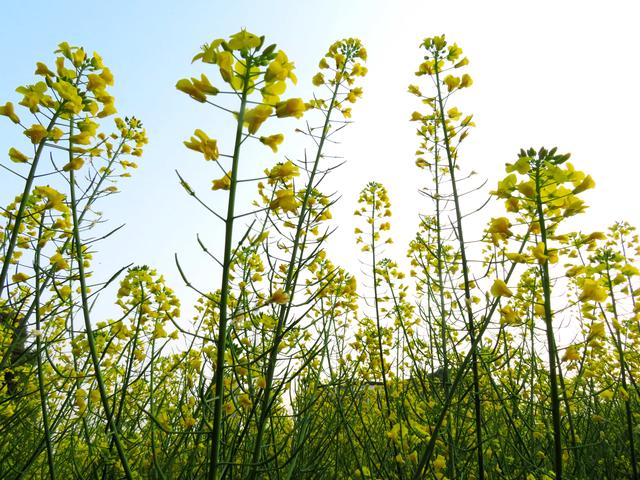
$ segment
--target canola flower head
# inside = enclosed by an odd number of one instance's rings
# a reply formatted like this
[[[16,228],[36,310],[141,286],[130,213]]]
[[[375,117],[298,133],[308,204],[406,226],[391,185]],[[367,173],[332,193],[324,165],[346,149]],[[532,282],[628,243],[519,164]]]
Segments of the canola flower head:
[[[272,293],[272,294],[267,301],[267,303],[274,303],[279,305],[283,305],[288,303],[290,298],[289,294],[285,292],[281,287]]]
[[[284,140],[284,134],[275,134],[268,136],[263,136],[259,137],[259,141],[263,144],[270,147],[274,153],[277,153],[278,147]]]
[[[490,290],[492,295],[495,297],[509,297],[513,296],[513,293],[502,279],[496,279],[493,284]]]
[[[262,44],[264,40],[264,37],[260,37],[243,29],[241,31],[231,35],[227,45],[231,50],[242,50],[259,48]]]
[[[186,147],[192,150],[202,153],[206,161],[207,160],[217,160],[219,156],[219,152],[216,140],[209,137],[205,132],[200,129],[196,129],[193,136],[187,141],[183,142]]]

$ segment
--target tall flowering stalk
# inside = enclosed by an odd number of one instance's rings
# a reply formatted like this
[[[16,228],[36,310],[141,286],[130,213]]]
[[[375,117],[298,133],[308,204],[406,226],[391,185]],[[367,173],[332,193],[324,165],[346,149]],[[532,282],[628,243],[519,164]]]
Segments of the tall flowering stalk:
[[[334,78],[325,81],[330,90],[330,99],[317,98],[307,104],[300,99],[281,100],[287,80],[296,81],[292,62],[273,45],[263,49],[263,39],[242,30],[228,41],[216,40],[204,48],[194,59],[218,65],[222,79],[231,86],[231,92],[221,92],[211,84],[206,76],[178,81],[177,88],[198,101],[211,103],[208,98],[226,93],[236,96],[240,102],[239,110],[235,112],[236,132],[229,171],[221,165],[217,142],[199,129],[186,145],[221,166],[225,172],[222,178],[213,181],[212,190],[229,191],[226,216],[217,215],[225,224],[225,246],[221,261],[222,277],[220,290],[215,295],[217,306],[215,324],[217,329],[214,371],[213,423],[210,438],[209,479],[228,471],[228,465],[220,471],[220,462],[224,412],[232,413],[237,400],[235,394],[226,400],[225,383],[235,383],[225,373],[226,365],[245,376],[246,367],[240,365],[239,349],[226,350],[236,339],[245,345],[238,347],[249,355],[256,355],[249,348],[254,334],[241,332],[253,323],[239,329],[235,326],[229,331],[229,319],[249,316],[274,329],[260,334],[263,339],[264,359],[256,384],[249,387],[249,393],[240,395],[240,405],[247,413],[244,424],[229,453],[234,458],[244,438],[252,442],[252,458],[248,472],[249,478],[255,476],[264,448],[263,435],[282,388],[274,384],[279,354],[296,326],[290,322],[297,287],[302,270],[315,264],[306,251],[311,237],[318,236],[318,244],[327,236],[319,233],[320,223],[330,218],[329,206],[333,203],[316,190],[325,141],[331,133],[332,113],[338,109],[347,117],[351,109],[342,106],[342,101],[354,102],[361,92],[350,88],[344,95],[345,85],[353,83],[353,79],[367,71],[361,66],[355,67],[354,58],[366,55],[356,40],[335,43],[320,67],[334,71]],[[320,136],[310,129],[309,134],[317,143],[315,159],[298,165],[289,160],[264,171],[269,184],[258,183],[260,197],[264,204],[254,215],[262,212],[236,247],[234,236],[236,189],[239,182],[240,154],[243,141],[254,137],[276,153],[285,136],[278,134],[256,137],[257,131],[270,116],[300,118],[309,107],[319,108],[325,116]],[[272,225],[276,228],[293,228],[293,234],[271,246],[270,232],[266,229]],[[301,166],[308,176],[302,189],[296,189],[295,178],[299,176]],[[271,282],[268,295],[258,294],[263,276],[267,276]],[[273,252],[283,248],[289,260],[280,264]],[[239,288],[238,295],[231,294],[232,281],[238,274],[243,280],[233,287]],[[314,85],[321,86],[325,83],[323,73],[314,76]],[[254,421],[256,431],[251,438],[246,437],[249,427]],[[183,179],[183,185],[192,196],[196,194]],[[260,101],[250,100],[251,95],[260,92]],[[279,270],[264,270],[267,262]],[[335,59],[335,67],[330,67],[326,59]],[[267,307],[274,312],[257,314]],[[315,294],[298,305],[314,300]],[[314,257],[319,251],[317,245],[311,253]],[[260,248],[266,255],[264,262]]]
[[[327,79],[321,71],[313,77],[313,84],[319,87],[325,86],[329,98],[317,97],[308,104],[321,111],[324,118],[319,136],[310,129],[308,133],[313,137],[317,146],[314,158],[310,164],[305,166],[308,172],[308,178],[304,187],[298,194],[300,211],[295,208],[297,219],[294,232],[291,237],[290,256],[285,268],[286,274],[282,287],[283,297],[278,313],[273,345],[269,354],[265,378],[266,383],[263,393],[252,460],[252,468],[248,478],[255,478],[263,449],[262,436],[265,428],[274,386],[273,382],[277,363],[277,356],[292,309],[299,277],[306,262],[304,252],[309,242],[308,235],[319,228],[319,223],[332,217],[326,208],[329,204],[328,199],[317,191],[318,175],[322,168],[321,163],[325,153],[325,145],[335,122],[333,115],[337,112],[348,118],[352,110],[343,103],[355,103],[362,94],[361,87],[351,87],[357,78],[365,75],[367,70],[358,60],[367,60],[366,51],[358,39],[346,39],[333,43],[319,65],[322,70],[327,70],[330,75]],[[284,190],[275,191],[276,199],[270,203],[270,209],[287,211],[281,199],[287,198],[279,193]],[[326,239],[326,234],[320,236],[320,242]],[[326,272],[333,276],[334,272]]]
[[[435,96],[423,96],[418,87],[411,86],[410,91],[423,99],[424,103],[431,107],[432,112],[426,115],[415,112],[412,119],[423,124],[417,133],[424,139],[421,147],[433,153],[435,163],[435,177],[439,175],[439,161],[442,156],[451,188],[450,199],[453,203],[455,222],[453,226],[458,243],[457,249],[459,253],[462,278],[463,298],[461,304],[471,345],[471,364],[473,379],[473,393],[476,430],[476,445],[479,479],[483,479],[485,475],[484,466],[480,386],[476,345],[478,334],[473,312],[471,291],[475,283],[471,277],[463,225],[463,213],[461,203],[457,175],[458,165],[458,145],[467,136],[469,127],[473,126],[471,115],[464,116],[456,107],[445,108],[454,92],[472,85],[472,78],[466,73],[460,76],[447,72],[456,70],[468,64],[467,57],[462,57],[462,50],[455,44],[449,46],[443,35],[425,39],[422,45],[427,52],[416,74],[420,76],[427,75],[432,79],[435,89]],[[436,194],[437,219],[439,223],[440,203],[443,193],[438,190]],[[423,160],[417,165],[424,168],[429,163]],[[442,232],[442,226],[438,225],[438,232]],[[449,366],[445,364],[446,374]],[[442,239],[437,241],[441,245]]]
[[[59,338],[74,337],[73,325],[64,325],[64,316],[71,318],[76,306],[72,289],[77,286],[93,380],[97,382],[99,395],[111,441],[116,448],[121,472],[131,479],[131,470],[112,411],[94,335],[94,323],[91,318],[88,279],[91,254],[82,234],[101,220],[93,211],[96,200],[118,191],[114,183],[118,176],[129,176],[127,169],[137,166],[127,155],[141,156],[146,137],[141,125],[135,118],[115,121],[118,132],[110,135],[98,132],[99,120],[115,114],[114,99],[107,91],[114,77],[98,54],[88,55],[83,48],[69,46],[66,42],[59,45],[54,70],[39,61],[35,72],[43,80],[16,89],[23,97],[20,104],[30,110],[37,122],[24,130],[34,149],[33,158],[12,147],[8,155],[14,163],[29,165],[23,193],[3,212],[9,223],[2,233],[3,264],[0,276],[0,292],[7,292],[0,299],[3,317],[2,334],[8,333],[10,340],[2,354],[0,369],[16,368],[15,362],[28,348],[25,342],[29,327],[33,327],[41,412],[50,478],[55,478],[57,469],[53,442],[63,414],[68,411],[68,403],[49,402],[48,393],[53,388],[70,389],[67,393],[69,399],[74,391],[60,370],[65,368],[65,361],[57,362],[51,359]],[[15,123],[22,124],[11,103],[7,103],[0,111]],[[53,171],[42,174],[39,161],[46,152],[52,158]],[[32,187],[38,177],[46,177],[51,184]],[[69,186],[68,196],[58,190],[56,184]],[[13,264],[16,270],[8,283],[8,271]],[[31,255],[32,267],[28,266],[24,253]],[[23,468],[28,469],[36,457],[32,457]]]
[[[213,405],[213,420],[210,437],[210,453],[208,479],[217,478],[219,469],[224,397],[225,367],[225,357],[228,333],[230,281],[231,264],[234,245],[234,233],[236,197],[242,143],[254,135],[266,120],[274,114],[278,117],[301,117],[306,108],[301,99],[290,99],[280,102],[280,95],[285,92],[287,80],[296,81],[292,65],[283,51],[276,51],[276,45],[271,45],[263,49],[264,37],[259,37],[243,30],[232,36],[229,40],[217,39],[203,47],[201,52],[194,57],[194,61],[199,60],[206,64],[217,65],[222,78],[232,89],[228,92],[222,92],[212,85],[206,75],[202,74],[200,78],[184,79],[177,82],[176,87],[201,103],[208,102],[208,98],[223,93],[235,96],[239,99],[239,110],[233,113],[236,119],[236,128],[230,168],[226,168],[219,163],[219,152],[217,142],[201,130],[196,130],[194,136],[185,144],[188,148],[202,153],[205,159],[218,163],[225,173],[221,178],[213,181],[212,190],[229,191],[226,216],[219,216],[225,225],[220,294],[218,304],[218,330],[217,334]],[[261,137],[262,142],[275,147],[282,140],[281,136]],[[250,103],[250,95],[259,91],[262,100]]]
[[[577,195],[595,186],[594,179],[577,170],[568,162],[569,154],[557,154],[557,149],[548,150],[543,148],[538,151],[531,149],[519,153],[518,160],[513,164],[507,164],[508,176],[500,182],[494,194],[505,200],[507,210],[518,214],[517,223],[528,226],[528,230],[533,234],[532,241],[527,250],[528,255],[512,257],[517,261],[537,264],[540,277],[541,298],[536,297],[535,314],[544,319],[548,354],[550,398],[551,403],[553,434],[553,461],[556,478],[563,478],[563,458],[561,404],[566,395],[561,392],[559,381],[558,351],[554,329],[554,311],[551,304],[553,282],[550,272],[550,265],[558,262],[561,247],[552,245],[552,241],[563,242],[565,238],[557,232],[558,227],[565,218],[579,214],[587,208]],[[494,220],[494,232],[510,235],[509,228],[511,224],[507,218]],[[496,280],[492,291],[497,295],[511,297],[512,293],[503,282]]]

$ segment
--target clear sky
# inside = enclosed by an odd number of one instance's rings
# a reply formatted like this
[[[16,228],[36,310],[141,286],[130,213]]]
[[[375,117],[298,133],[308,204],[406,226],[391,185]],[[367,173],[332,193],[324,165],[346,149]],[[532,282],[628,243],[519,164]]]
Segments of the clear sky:
[[[603,229],[617,219],[640,224],[638,135],[640,102],[638,83],[639,10],[635,2],[550,1],[384,1],[380,0],[270,1],[189,1],[139,0],[100,2],[0,1],[0,60],[0,103],[21,99],[13,90],[19,85],[33,82],[35,61],[52,63],[55,46],[62,40],[100,53],[116,77],[116,105],[121,115],[136,115],[146,126],[150,142],[134,176],[119,186],[123,192],[100,205],[114,226],[126,222],[125,230],[105,243],[96,268],[105,275],[130,262],[156,266],[176,288],[182,285],[173,263],[173,253],[179,253],[189,271],[207,291],[218,287],[218,275],[209,269],[194,240],[197,232],[210,239],[214,250],[222,236],[221,226],[192,202],[177,184],[175,169],[202,186],[209,201],[222,202],[221,192],[206,192],[208,182],[219,174],[181,144],[199,127],[229,146],[229,118],[191,100],[173,88],[177,79],[203,72],[217,80],[216,71],[189,63],[201,44],[234,33],[243,27],[279,45],[296,65],[300,83],[290,94],[309,98],[317,62],[332,42],[343,37],[359,36],[367,48],[369,74],[363,82],[364,98],[354,106],[353,120],[338,150],[348,162],[327,184],[326,189],[342,192],[340,208],[334,210],[334,219],[341,228],[328,249],[337,262],[357,270],[352,215],[359,190],[371,179],[386,184],[393,204],[396,249],[388,253],[400,258],[415,229],[418,213],[430,207],[416,192],[427,181],[413,164],[417,141],[409,116],[422,105],[406,90],[422,57],[418,45],[423,38],[443,33],[462,48],[471,61],[468,70],[476,83],[456,101],[461,111],[474,114],[477,125],[461,151],[462,166],[488,178],[488,191],[502,175],[504,163],[514,160],[520,147],[557,146],[561,152],[572,152],[574,166],[593,175],[598,188],[584,197],[591,206],[578,225],[585,230]],[[262,147],[244,158],[262,169],[287,155],[301,157],[300,145],[295,141],[286,143],[276,157]],[[0,122],[0,153],[25,143],[18,129],[6,119]],[[0,201],[4,204],[17,193],[6,172],[0,172]]]

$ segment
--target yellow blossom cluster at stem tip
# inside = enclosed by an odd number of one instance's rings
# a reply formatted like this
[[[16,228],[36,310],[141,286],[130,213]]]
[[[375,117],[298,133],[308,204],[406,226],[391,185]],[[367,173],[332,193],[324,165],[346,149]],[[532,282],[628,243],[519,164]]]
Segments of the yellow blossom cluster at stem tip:
[[[334,101],[333,108],[339,110],[345,118],[351,118],[351,107],[342,104],[346,103],[353,104],[362,96],[362,88],[353,86],[358,77],[364,77],[369,70],[363,64],[367,59],[367,52],[358,38],[348,38],[333,43],[319,63],[320,70],[312,79],[313,86],[327,86],[330,92],[341,90]],[[327,107],[327,101],[320,98],[315,98],[308,103],[311,107],[323,109]]]
[[[46,143],[50,145],[68,142],[70,147],[59,145],[55,148],[69,148],[73,156],[61,169],[66,172],[80,170],[90,158],[102,156],[112,160],[114,155],[113,139],[123,142],[117,149],[117,153],[141,156],[143,145],[147,143],[146,134],[140,122],[134,118],[116,119],[116,125],[120,131],[120,136],[114,133],[109,136],[98,132],[99,125],[96,120],[116,114],[115,99],[107,90],[114,84],[114,76],[98,54],[88,55],[82,47],[71,46],[66,42],[61,42],[56,50],[55,68],[49,68],[44,62],[37,62],[34,74],[44,78],[32,84],[20,85],[15,91],[23,96],[18,104],[28,110],[37,121],[30,125],[23,125],[11,101],[0,107],[0,116],[6,116],[13,122],[22,126],[24,134],[34,146],[37,152],[42,152],[41,146]],[[9,159],[16,163],[29,163],[33,158],[12,146],[9,150]],[[120,161],[122,167],[134,166],[133,162]]]
[[[222,80],[237,94],[241,96],[243,108],[233,113],[250,135],[255,135],[264,123],[272,116],[301,118],[309,106],[300,98],[280,99],[286,90],[287,82],[296,83],[298,79],[294,73],[294,65],[282,50],[277,50],[276,45],[264,46],[264,37],[260,37],[245,30],[241,30],[227,39],[216,39],[202,47],[201,52],[194,56],[193,60],[217,66]],[[198,77],[179,79],[175,87],[200,103],[211,102],[212,97],[220,98],[228,93],[213,85],[205,73]],[[201,152],[207,160],[217,160],[219,154],[215,142],[198,129],[195,133],[196,137],[185,143],[188,148]],[[285,137],[281,134],[259,136],[259,141],[276,152]],[[262,97],[259,101],[248,100],[257,89]],[[216,189],[226,189],[218,182]]]

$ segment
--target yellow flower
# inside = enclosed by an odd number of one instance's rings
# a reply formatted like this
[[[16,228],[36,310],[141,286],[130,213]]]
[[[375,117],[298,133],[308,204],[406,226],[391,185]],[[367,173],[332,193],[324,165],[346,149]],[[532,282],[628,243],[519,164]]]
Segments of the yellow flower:
[[[273,105],[280,101],[280,95],[286,91],[286,85],[284,81],[276,81],[276,82],[265,84],[265,86],[261,89],[261,93],[263,98],[263,103],[269,105]]]
[[[459,119],[462,115],[462,112],[459,111],[457,107],[453,107],[447,111],[447,116],[452,119],[455,120]]]
[[[591,325],[588,336],[589,339],[598,338],[604,338],[605,336],[605,327],[604,322],[596,322]]]
[[[297,118],[301,118],[306,110],[306,106],[302,99],[298,98],[293,98],[282,102],[278,102],[276,105],[276,113],[277,117],[281,118],[293,116]]]
[[[223,406],[223,408],[226,414],[232,414],[235,408],[232,402],[226,402]]]
[[[490,291],[493,296],[498,297],[509,297],[513,296],[513,293],[508,287],[502,279],[496,279],[493,284]]]
[[[88,77],[87,90],[94,92],[103,90],[106,86],[106,82],[104,80],[100,75],[96,74],[89,74]]]
[[[289,160],[284,163],[280,163],[274,166],[271,170],[266,172],[269,179],[269,184],[275,184],[279,180],[286,181],[294,177],[299,175],[299,171],[298,167]]]
[[[103,118],[114,114],[118,112],[117,111],[112,101],[104,104],[102,111],[101,111],[96,115],[100,118]]]
[[[61,212],[66,212],[68,209],[64,202],[65,198],[65,195],[52,188],[48,186],[38,186],[33,190],[36,194],[46,198],[48,203],[44,206],[47,210],[52,208]]]
[[[76,87],[67,81],[62,80],[53,84],[52,87],[59,95],[64,102],[64,110],[68,113],[77,114],[82,111],[83,107],[82,97],[80,96]]]
[[[50,257],[50,263],[54,268],[56,270],[65,270],[69,268],[69,266],[67,262],[58,251],[57,253],[56,253]]]
[[[194,132],[195,136],[192,136],[189,141],[183,142],[186,147],[203,154],[206,160],[215,160],[219,157],[219,153],[216,140],[209,138],[207,134],[200,129],[196,129]]]
[[[106,84],[112,86],[114,83],[114,78],[112,73],[108,68],[102,67],[102,70],[100,74],[101,78],[105,81]]]
[[[33,124],[30,128],[25,130],[24,133],[26,136],[30,138],[33,144],[38,144],[46,138],[48,134],[48,132],[46,128],[39,124]]]
[[[184,420],[184,424],[186,428],[190,428],[196,425],[197,422],[196,421],[192,416],[186,416]]]
[[[201,74],[200,80],[192,77],[191,80],[193,86],[203,93],[214,96],[219,93],[219,89],[212,85],[206,75]]]
[[[346,100],[351,103],[355,103],[356,100],[362,96],[362,88],[360,87],[356,87],[358,88],[351,89],[347,95]]]
[[[69,162],[63,166],[63,171],[80,170],[84,164],[84,160],[80,157],[75,157]]]
[[[572,193],[576,194],[580,193],[589,189],[595,188],[595,182],[591,176],[587,175],[579,185],[575,187],[575,188]]]
[[[273,61],[268,66],[264,77],[266,82],[269,83],[276,81],[285,81],[288,77],[295,85],[297,82],[297,78],[293,72],[294,64],[288,61],[286,54],[280,50]]]
[[[515,263],[527,263],[529,259],[526,255],[521,254],[517,253],[506,253],[505,255],[507,259]]]
[[[279,288],[270,296],[267,302],[270,303],[275,303],[281,305],[286,304],[289,302],[290,296],[280,288]]]
[[[229,174],[225,174],[224,176],[219,179],[213,180],[212,190],[229,190],[231,185],[231,178]]]
[[[13,162],[18,163],[27,163],[30,158],[25,155],[16,149],[12,147],[11,147],[9,151],[9,157]]]
[[[469,87],[473,84],[473,80],[472,79],[469,75],[465,73],[462,77],[461,80],[460,84],[460,88],[464,88]]]
[[[529,172],[530,168],[530,159],[527,157],[520,157],[514,164],[506,163],[506,171],[511,172],[515,170],[522,175],[524,175]]]
[[[12,281],[17,283],[26,281],[29,277],[27,274],[20,272],[18,273],[17,273],[12,276]]]
[[[514,325],[518,323],[518,318],[517,314],[510,305],[508,305],[500,309],[501,317],[501,324],[506,325]]]
[[[294,191],[288,189],[284,189],[276,192],[276,198],[270,202],[270,209],[275,210],[281,209],[285,212],[289,212],[296,213],[299,203],[295,197]]]
[[[200,102],[206,102],[206,95],[217,95],[220,91],[211,84],[208,78],[202,73],[199,81],[197,78],[185,79],[181,79],[176,83],[176,87],[178,90],[188,94],[194,99]]]
[[[536,246],[536,247],[531,248],[531,252],[532,254],[540,264],[544,264],[548,259],[549,257],[544,253],[545,249],[545,245],[543,242],[539,242]]]
[[[401,431],[401,426],[399,423],[395,423],[390,431],[386,432],[386,436],[390,439],[394,441],[398,441]]]
[[[36,65],[36,70],[34,73],[37,75],[52,77],[56,75],[47,67],[47,65],[41,62],[37,62]]]
[[[217,53],[215,57],[215,62],[219,66],[219,70],[222,77],[224,81],[228,83],[232,82],[233,73],[233,69],[232,69],[234,58],[231,52],[226,51],[222,51]]]
[[[17,124],[21,122],[19,118],[15,113],[13,104],[11,102],[7,102],[4,106],[0,106],[0,115],[9,117],[13,122]]]
[[[153,339],[165,338],[168,336],[162,324],[159,323],[155,325],[154,330],[152,336]]]
[[[83,389],[79,388],[75,393],[74,395],[75,399],[75,404],[78,408],[79,409],[79,413],[82,414],[86,408],[86,406],[87,392]]]
[[[73,52],[72,57],[72,61],[75,67],[80,67],[84,61],[86,57],[86,53],[84,52],[83,48],[78,48]]]
[[[261,136],[259,139],[261,143],[268,146],[272,149],[274,153],[276,153],[279,145],[283,142],[284,138],[283,134],[277,134],[269,136]]]
[[[511,212],[518,212],[520,207],[520,203],[518,199],[514,197],[510,197],[512,198],[508,198],[505,202],[505,207],[506,211]]]
[[[572,266],[566,271],[565,275],[568,277],[572,278],[585,271],[585,267],[581,266]]]
[[[59,289],[59,293],[62,298],[64,299],[68,299],[71,295],[71,289],[68,285],[64,285]]]
[[[228,47],[233,50],[237,50],[257,48],[261,45],[262,41],[257,35],[250,33],[243,29],[241,31],[235,34],[231,35],[230,39],[228,43]]]
[[[247,394],[243,394],[239,396],[238,401],[239,405],[244,409],[250,409],[252,405],[252,401],[251,400]]]
[[[562,358],[562,361],[577,361],[581,359],[578,349],[575,345],[570,345],[565,351],[565,352]]]
[[[584,281],[582,285],[582,291],[579,297],[579,300],[584,302],[588,301],[592,301],[601,302],[606,300],[608,295],[605,289],[595,280],[587,278]]]
[[[460,78],[451,75],[447,75],[444,79],[443,81],[444,83],[447,87],[449,92],[450,92],[456,88],[460,83]]]
[[[52,107],[54,104],[53,100],[50,96],[45,94],[48,88],[46,82],[37,82],[35,85],[21,86],[16,89],[17,92],[24,95],[23,99],[18,103],[28,108],[33,113],[38,112],[40,104],[47,107]]]
[[[446,461],[443,455],[438,455],[436,459],[433,461],[433,465],[435,469],[440,470],[444,469],[446,466]]]
[[[536,192],[535,188],[535,184],[532,180],[527,182],[522,182],[517,186],[517,190],[521,193],[527,197],[532,197],[534,196]]]
[[[176,84],[176,89],[183,92],[188,94],[192,98],[200,102],[204,103],[206,100],[206,94],[199,89],[188,79],[180,79]]]
[[[600,393],[600,396],[604,399],[608,401],[611,401],[613,398],[614,394],[612,390],[608,389],[606,389]]]
[[[249,133],[255,134],[262,124],[272,115],[273,111],[272,107],[265,105],[261,104],[252,109],[246,111],[244,117],[244,125],[247,126]]]
[[[256,384],[256,386],[259,388],[263,389],[266,388],[266,379],[262,376],[261,376],[257,379]]]
[[[351,73],[355,76],[365,76],[368,72],[368,71],[367,67],[364,67],[358,63],[357,63],[353,65]]]
[[[324,79],[324,75],[320,72],[319,72],[312,78],[312,82],[314,86],[318,86],[323,85],[325,81]]]
[[[493,245],[497,245],[500,240],[504,240],[508,238],[512,233],[509,229],[511,225],[509,219],[505,217],[500,217],[496,218],[492,218],[488,231],[492,236]]]
[[[409,85],[408,90],[408,92],[414,95],[418,96],[422,96],[422,94],[418,86],[416,85]]]

